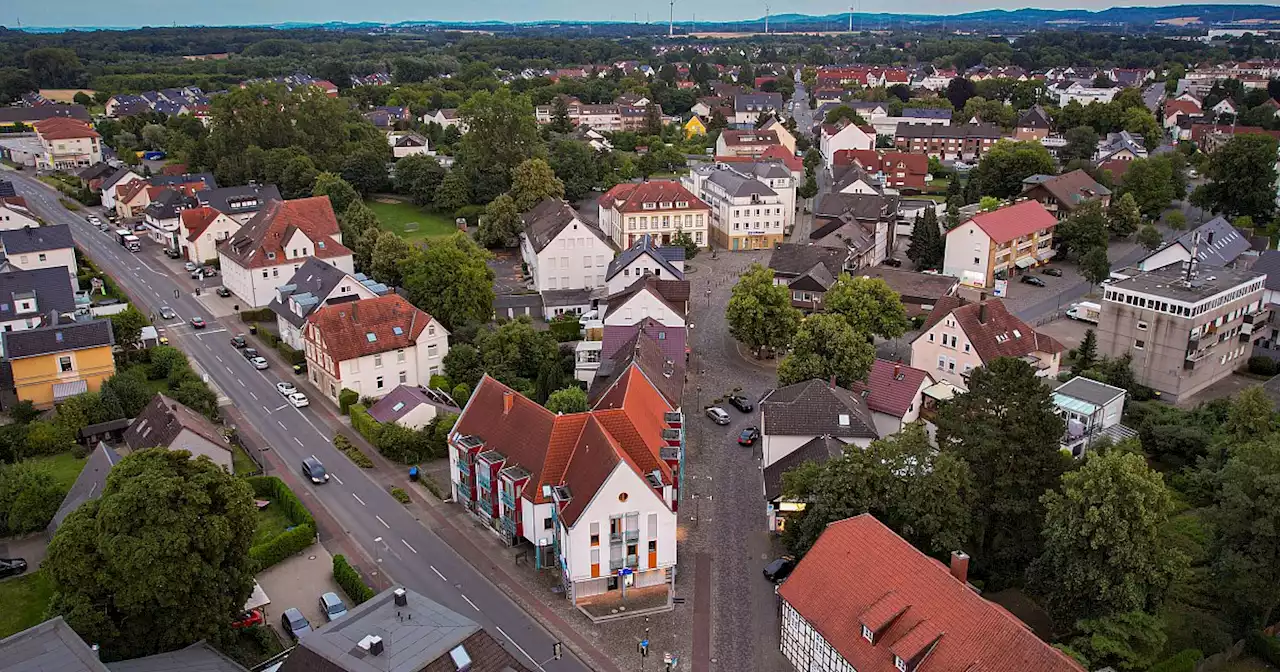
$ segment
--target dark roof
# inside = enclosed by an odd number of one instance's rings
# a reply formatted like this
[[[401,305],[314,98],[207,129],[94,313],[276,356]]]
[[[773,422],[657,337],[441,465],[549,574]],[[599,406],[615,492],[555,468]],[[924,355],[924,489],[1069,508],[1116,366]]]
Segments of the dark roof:
[[[1080,169],[1054,176],[1034,175],[1023,180],[1023,188],[1024,192],[1037,188],[1042,188],[1055,198],[1065,210],[1072,211],[1082,204],[1111,194],[1110,190],[1096,182],[1088,173]]]
[[[630,247],[617,256],[609,263],[606,276],[606,280],[610,279],[620,272],[640,256],[647,254],[668,271],[673,278],[682,279],[684,274],[671,263],[675,261],[683,261],[685,253],[684,248],[676,245],[662,246],[656,244],[650,235],[644,234]]]
[[[131,173],[139,177],[137,173],[134,173],[129,166],[122,166],[103,181],[102,188],[107,189],[114,185],[127,175]]]
[[[859,395],[843,388],[830,386],[826,381],[814,379],[769,391],[760,403],[762,426],[761,431],[766,435],[817,436],[826,435],[840,437],[876,439],[878,435],[867,404]]]
[[[56,531],[66,517],[81,505],[99,496],[105,485],[107,477],[113,466],[120,461],[120,456],[103,442],[99,442],[96,448],[89,456],[79,475],[48,526],[47,531],[51,534]]]
[[[79,172],[78,177],[83,180],[92,180],[101,178],[114,173],[115,169],[113,166],[104,162],[98,162]]]
[[[200,641],[181,649],[136,659],[108,663],[107,668],[112,672],[247,672],[245,668],[216,650],[205,642]]]
[[[797,277],[806,273],[817,264],[823,264],[831,275],[839,276],[848,255],[846,251],[835,248],[809,244],[780,243],[772,251],[768,265],[777,275]]]
[[[821,196],[814,209],[814,216],[818,218],[842,218],[846,221],[853,219],[864,221],[877,221],[893,216],[898,202],[896,197],[867,194],[832,193]],[[811,238],[823,237],[816,235],[815,231]]]
[[[964,139],[969,138],[998,139],[1002,137],[1002,131],[998,126],[983,124],[955,124],[947,126],[928,124],[914,124],[900,121],[896,129],[896,136],[904,138],[949,138]]]
[[[35,308],[39,313],[47,316],[52,310],[60,314],[74,311],[76,307],[74,293],[67,271],[64,267],[47,268],[26,270],[14,270],[0,273],[0,322],[13,320],[18,318],[16,301],[18,296],[31,293],[35,294],[36,304]]]
[[[196,197],[200,205],[206,205],[225,214],[232,215],[255,212],[263,207],[267,201],[278,201],[282,199],[277,187],[272,184],[261,184],[207,189],[196,192]]]
[[[6,672],[108,672],[108,668],[99,661],[98,656],[61,617],[61,615],[0,640],[0,670]]]
[[[61,249],[74,248],[74,243],[69,226],[64,224],[51,226],[29,227],[0,231],[0,244],[7,256]]]
[[[1179,236],[1173,244],[1180,244],[1189,252],[1195,246],[1198,263],[1203,266],[1222,267],[1234,262],[1239,256],[1250,249],[1250,242],[1224,218],[1219,216]],[[1195,236],[1199,236],[1198,246]]]
[[[221,446],[226,444],[217,428],[209,419],[186,406],[162,394],[157,394],[139,414],[124,436],[125,443],[135,450],[156,447],[168,448],[184,429],[189,430],[209,441]]]
[[[343,270],[321,260],[308,257],[283,287],[292,286],[294,289],[286,295],[282,302],[279,291],[267,307],[295,327],[300,327],[305,323],[307,316],[319,308],[333,290],[347,274]],[[298,297],[303,310],[301,316],[289,308],[289,296]],[[303,297],[308,294],[315,299],[314,303]]]
[[[168,175],[155,175],[147,179],[147,183],[152,186],[171,186],[198,183],[204,184],[204,189],[213,189],[217,188],[216,178],[211,173],[198,173],[194,174]]]
[[[1270,290],[1280,290],[1280,250],[1269,250],[1261,252],[1258,258],[1251,267],[1251,270],[1266,274],[1265,287]]]
[[[807,462],[823,463],[840,455],[847,444],[831,436],[817,436],[763,469],[764,492],[766,501],[771,502],[781,497],[783,488],[782,477],[784,473]]]
[[[15,359],[96,347],[108,347],[114,344],[111,323],[107,318],[89,321],[58,324],[32,329],[7,332],[3,333],[4,353],[10,359]],[[59,268],[50,270],[63,271]],[[67,281],[64,274],[63,280]]]
[[[1040,105],[1035,105],[1022,113],[1017,122],[1015,127],[1022,128],[1049,129],[1050,125],[1047,114]]]
[[[1081,376],[1077,376],[1055,388],[1054,393],[1082,400],[1098,406],[1103,406],[1118,397],[1126,394],[1125,390]]]
[[[588,395],[592,406],[601,400],[633,363],[673,408],[679,408],[684,384],[684,362],[666,357],[657,341],[640,329],[634,336],[620,346],[611,358],[609,369],[604,376],[597,378],[592,384]]]
[[[4,180],[0,180],[0,198],[7,198],[16,197],[16,191],[11,181]]]
[[[31,107],[20,106],[0,107],[0,123],[28,123],[56,117],[77,119],[88,123],[91,119],[86,109],[81,105],[48,104]]]
[[[450,397],[419,386],[403,384],[398,386],[368,409],[368,415],[380,423],[388,423],[395,422],[412,410],[424,404],[434,406],[438,412],[460,413],[460,408],[455,405]]]
[[[166,189],[156,196],[147,206],[144,210],[144,214],[158,220],[176,219],[181,211],[188,208],[196,207],[197,203],[196,199],[179,190],[171,189]]]
[[[937,299],[950,294],[959,285],[959,280],[952,276],[911,271],[885,266],[877,266],[858,270],[857,275],[863,277],[878,278],[884,280],[889,287],[903,297],[910,297],[920,299]]]
[[[635,281],[625,289],[608,297],[606,316],[615,313],[633,296],[645,289],[649,290],[674,312],[681,316],[685,315],[690,295],[691,282],[683,280],[664,280],[652,275],[645,275]]]
[[[548,198],[544,200],[523,215],[525,234],[532,244],[535,252],[540,252],[556,238],[564,228],[572,223],[576,227],[581,226],[609,245],[609,240],[600,229],[584,222],[578,218],[576,211],[565,200]]]
[[[904,108],[900,116],[910,118],[933,119],[951,119],[952,115],[952,110],[943,108]]]
[[[1000,357],[1022,357],[1035,352],[1058,353],[1065,349],[1063,345],[1051,337],[1040,333],[1010,312],[999,298],[978,302],[969,302],[958,297],[948,296],[939,299],[920,332],[921,336],[948,315],[952,315],[974,347],[983,362],[988,363]]]

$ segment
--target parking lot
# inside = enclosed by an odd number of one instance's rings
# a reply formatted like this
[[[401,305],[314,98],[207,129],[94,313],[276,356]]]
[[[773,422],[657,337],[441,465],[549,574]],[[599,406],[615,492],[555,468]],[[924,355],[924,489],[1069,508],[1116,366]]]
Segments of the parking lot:
[[[1097,326],[1087,322],[1066,318],[1062,318],[1036,327],[1036,330],[1057,340],[1070,350],[1078,347],[1082,341],[1086,331]]]
[[[265,608],[267,621],[286,642],[291,641],[281,626],[281,615],[287,608],[298,607],[315,629],[326,622],[318,604],[320,595],[331,591],[337,593],[348,606],[352,606],[350,601],[333,579],[332,572],[332,555],[322,546],[316,542],[303,551],[258,574],[256,578],[270,600],[270,604]]]

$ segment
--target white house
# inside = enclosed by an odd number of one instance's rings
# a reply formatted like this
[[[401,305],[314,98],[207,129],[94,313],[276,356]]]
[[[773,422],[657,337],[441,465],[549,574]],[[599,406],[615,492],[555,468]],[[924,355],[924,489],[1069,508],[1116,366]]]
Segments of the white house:
[[[37,158],[37,168],[43,170],[71,170],[87,167],[102,162],[102,147],[100,135],[87,123],[74,118],[57,116],[44,119],[33,124],[43,150],[42,155]]]
[[[251,308],[267,306],[277,295],[276,288],[287,281],[308,258],[315,258],[333,265],[349,274],[354,273],[353,253],[342,244],[342,236],[328,198],[322,196],[283,201],[271,201],[232,236],[217,245],[224,285]]]
[[[311,381],[335,403],[343,389],[351,389],[363,397],[380,398],[399,385],[428,386],[431,376],[440,374],[449,349],[448,332],[439,322],[397,294],[322,306],[308,317],[303,330],[304,349]]]
[[[848,149],[861,150],[867,150],[875,148],[877,132],[873,126],[859,126],[843,119],[839,125],[822,124],[819,142],[819,149],[829,171],[834,165],[835,152]]]
[[[433,113],[429,113],[423,116],[422,120],[424,124],[435,123],[439,125],[443,128],[447,128],[452,126],[457,127],[460,132],[465,133],[467,129],[465,123],[460,119],[456,108],[444,108]]]
[[[845,443],[864,448],[879,437],[871,411],[858,393],[815,379],[771,390],[759,401],[762,450],[762,467],[766,468],[817,437],[834,437]]]
[[[391,291],[389,287],[359,274],[352,275],[333,265],[314,258],[306,259],[285,284],[279,285],[269,306],[277,316],[277,325],[280,338],[291,347],[300,350],[304,348],[302,332],[307,319],[315,310],[330,303],[339,303],[382,296]]]
[[[33,270],[0,269],[0,295],[9,306],[8,310],[0,313],[0,333],[27,330],[49,325],[51,314],[64,315],[76,311],[75,294],[64,273],[57,269],[44,268]]]
[[[6,267],[19,270],[35,270],[57,268],[62,269],[68,279],[70,287],[74,290],[78,289],[76,252],[70,229],[66,224],[7,230],[0,230],[0,250]]]
[[[427,427],[432,420],[445,413],[457,414],[461,411],[446,391],[431,388],[407,384],[398,386],[368,409],[370,417],[382,424],[395,424],[411,429],[421,429]]]
[[[777,117],[773,117],[762,126],[761,130],[774,132],[780,144],[793,154],[796,152],[796,138],[783,124]]]
[[[727,250],[771,249],[783,241],[795,218],[795,183],[791,173],[783,163],[769,162],[720,164],[695,168],[683,178],[684,185],[711,208],[711,242]]]
[[[1088,105],[1095,102],[1110,103],[1121,90],[1119,87],[1095,87],[1080,81],[1076,81],[1068,84],[1051,87],[1051,93],[1057,93],[1059,100],[1059,106],[1064,107],[1074,100],[1083,105]]]
[[[911,367],[928,372],[933,379],[967,390],[969,372],[1001,357],[1021,358],[1036,369],[1037,376],[1048,379],[1056,378],[1064,346],[1050,336],[1038,332],[1011,313],[999,298],[972,303],[951,295],[938,300],[917,337],[912,343]]]
[[[0,197],[0,230],[9,230],[40,226],[39,222],[29,210],[18,204],[18,197],[5,198]]]
[[[876,358],[865,383],[859,382],[852,385],[850,389],[864,399],[871,413],[878,435],[884,437],[898,433],[902,428],[918,419],[923,402],[923,391],[936,381],[925,371],[900,363]]]
[[[208,206],[185,209],[180,213],[178,234],[180,249],[184,258],[200,263],[218,259],[217,245],[240,229],[240,223],[228,215]]]
[[[976,287],[992,287],[996,280],[1012,278],[1015,272],[1026,269],[1049,260],[1056,253],[1052,246],[1053,233],[1058,223],[1058,219],[1037,200],[1024,200],[989,212],[979,213],[957,227],[947,232],[942,274],[958,278],[964,284]]]
[[[1074,457],[1082,457],[1095,440],[1105,435],[1115,441],[1137,434],[1121,424],[1126,396],[1126,390],[1089,379],[1082,376],[1078,376],[1057,387],[1053,393],[1053,401],[1059,415],[1066,422],[1066,430],[1061,443],[1063,450],[1070,451]]]
[[[415,132],[409,131],[394,131],[387,134],[388,142],[392,148],[393,157],[397,159],[417,155],[433,155],[427,138]]]
[[[651,180],[646,182],[618,184],[598,199],[600,228],[618,248],[629,248],[642,236],[651,234],[660,245],[671,245],[678,235],[686,233],[699,248],[709,245],[710,207],[679,182],[666,180]]]
[[[607,295],[613,295],[623,291],[633,285],[636,279],[649,275],[662,279],[682,280],[685,256],[685,248],[678,246],[658,246],[650,235],[644,235],[634,244],[609,262],[605,278]]]
[[[217,427],[209,419],[186,406],[162,394],[157,394],[130,425],[124,434],[124,442],[134,451],[158,447],[170,450],[184,450],[190,452],[192,460],[204,455],[230,473],[233,469],[232,450]]]
[[[522,256],[534,281],[534,288],[539,291],[582,289],[590,290],[604,285],[608,263],[613,259],[615,251],[605,234],[598,228],[583,222],[568,203],[559,199],[546,199],[523,215],[525,229],[521,236]]]

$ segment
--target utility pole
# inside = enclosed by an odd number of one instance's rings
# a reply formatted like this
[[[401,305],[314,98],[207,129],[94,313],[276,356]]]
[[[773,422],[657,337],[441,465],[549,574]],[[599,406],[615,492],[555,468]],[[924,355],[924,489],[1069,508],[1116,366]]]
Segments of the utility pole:
[[[673,17],[675,0],[669,0],[669,38],[674,38],[674,28]]]

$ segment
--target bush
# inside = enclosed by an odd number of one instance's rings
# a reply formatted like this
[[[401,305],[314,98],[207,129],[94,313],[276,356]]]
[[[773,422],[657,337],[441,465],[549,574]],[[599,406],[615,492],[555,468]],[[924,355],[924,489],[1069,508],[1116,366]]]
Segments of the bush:
[[[452,386],[448,378],[442,375],[437,374],[430,377],[429,383],[429,387],[448,391]]]
[[[287,517],[295,526],[268,541],[254,546],[250,550],[250,557],[254,561],[257,572],[268,568],[305,549],[315,541],[316,529],[314,518],[298,498],[284,483],[280,478],[272,476],[256,476],[245,479],[253,489],[255,497],[270,500],[273,505],[281,507]]]
[[[239,316],[242,322],[248,323],[263,322],[270,322],[275,321],[275,313],[269,308],[259,308],[261,309],[244,310],[240,311]]]
[[[361,404],[352,404],[348,409],[352,427],[363,437],[376,447],[378,447],[378,440],[383,428],[381,424],[376,421],[369,415],[365,406]]]
[[[305,352],[294,348],[282,340],[277,339],[275,346],[276,348],[288,363],[294,365],[305,363]]]
[[[398,487],[390,487],[390,495],[399,502],[406,505],[410,503],[411,499],[407,492]]]
[[[1280,638],[1266,634],[1261,631],[1252,631],[1246,637],[1246,648],[1254,655],[1276,665],[1280,665]]]
[[[349,414],[350,407],[358,401],[359,395],[354,391],[343,387],[339,394],[339,400],[340,412],[345,415]]]
[[[1248,372],[1253,374],[1269,376],[1275,376],[1280,368],[1276,361],[1266,356],[1259,355],[1250,357],[1247,361]]]
[[[557,341],[561,343],[579,340],[581,336],[581,326],[580,321],[577,315],[569,314],[564,314],[553,319],[550,324],[550,331],[555,337]]]
[[[370,599],[376,595],[375,591],[369,587],[342,554],[335,554],[333,558],[333,575],[335,580],[347,595],[354,605],[358,605]]]
[[[1204,658],[1202,651],[1196,649],[1185,649],[1171,657],[1152,666],[1148,672],[1194,672],[1197,663]]]
[[[0,536],[20,535],[45,529],[59,508],[66,493],[48,469],[28,464],[17,464],[0,469]]]
[[[338,434],[333,438],[334,447],[347,456],[353,463],[362,468],[372,468],[374,464],[371,459],[352,443],[345,435]]]

